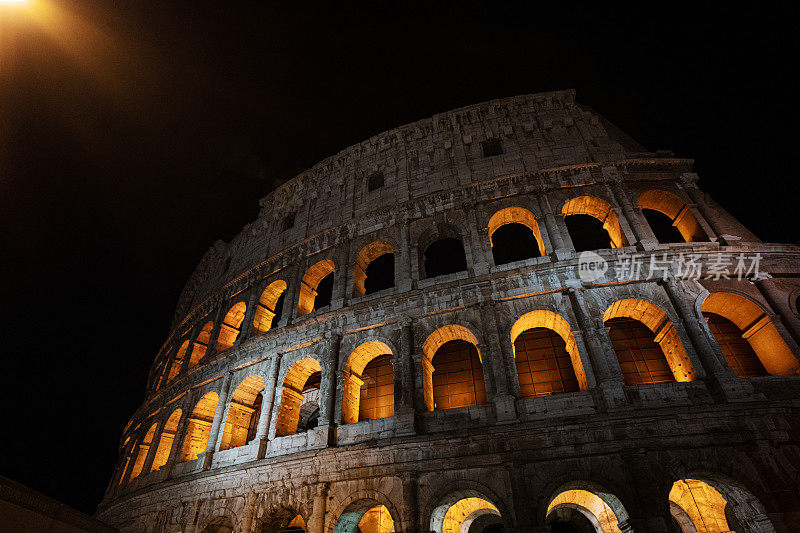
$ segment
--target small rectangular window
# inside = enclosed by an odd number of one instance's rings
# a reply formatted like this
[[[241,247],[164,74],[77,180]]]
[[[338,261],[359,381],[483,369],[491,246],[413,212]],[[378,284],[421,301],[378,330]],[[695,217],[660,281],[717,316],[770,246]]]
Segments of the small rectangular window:
[[[283,219],[282,226],[282,231],[286,231],[292,228],[293,228],[295,221],[295,214],[293,213],[289,215],[288,215]]]
[[[368,178],[367,183],[368,191],[371,192],[380,188],[384,186],[384,177],[382,173],[378,172],[378,173],[373,174]]]
[[[484,157],[490,157],[499,155],[503,154],[502,144],[500,139],[488,139],[490,140],[483,141],[482,144],[483,153]]]

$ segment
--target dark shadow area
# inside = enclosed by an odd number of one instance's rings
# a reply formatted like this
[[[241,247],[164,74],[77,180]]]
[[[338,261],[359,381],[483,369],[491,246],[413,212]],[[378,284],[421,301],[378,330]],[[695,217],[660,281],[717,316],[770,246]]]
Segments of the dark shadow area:
[[[592,216],[583,214],[567,215],[564,220],[571,239],[577,252],[612,248],[611,243],[611,239],[608,233],[603,227],[603,222]]]
[[[429,245],[424,254],[424,263],[425,277],[428,278],[465,271],[467,270],[467,266],[465,253],[462,242],[455,238],[448,237],[435,241]]]
[[[395,283],[395,256],[391,253],[386,253],[373,260],[367,267],[365,271],[366,276],[365,283],[365,294],[369,294],[393,287]]]
[[[334,274],[332,271],[320,281],[316,289],[317,293],[314,302],[314,310],[317,310],[323,307],[330,305],[332,297],[334,282]]]
[[[672,225],[672,220],[666,215],[658,211],[647,209],[642,209],[642,212],[651,228],[658,242],[663,244],[670,243],[682,243],[686,242],[677,227]]]
[[[510,223],[502,226],[495,231],[492,235],[492,252],[495,265],[500,265],[523,260],[540,256],[539,245],[532,231],[527,226],[517,223]]]

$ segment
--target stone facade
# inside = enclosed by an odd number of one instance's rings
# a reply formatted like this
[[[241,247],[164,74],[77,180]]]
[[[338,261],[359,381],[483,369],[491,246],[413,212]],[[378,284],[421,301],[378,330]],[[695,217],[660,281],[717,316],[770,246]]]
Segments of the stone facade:
[[[665,152],[648,152],[592,110],[575,102],[572,90],[498,100],[463,108],[382,133],[323,161],[262,199],[260,216],[229,243],[215,242],[184,288],[168,338],[155,359],[145,401],[122,433],[119,464],[96,516],[123,531],[282,531],[291,524],[310,532],[383,531],[378,507],[390,517],[394,531],[415,532],[471,531],[545,532],[559,522],[582,532],[581,519],[599,531],[724,531],[724,524],[703,529],[679,500],[694,484],[722,497],[730,531],[791,532],[800,524],[799,372],[800,338],[800,247],[762,242],[698,188],[691,161]],[[578,390],[532,396],[522,392],[518,338],[532,328],[547,328],[562,338]],[[673,375],[666,381],[631,386],[611,332],[614,318],[635,319],[649,329]],[[442,384],[435,357],[447,342],[467,343],[477,352],[486,402],[439,410]],[[358,421],[368,362],[380,354],[392,355],[393,416]],[[738,377],[704,316],[711,311],[736,325],[763,365],[766,375]],[[609,234],[612,247],[595,251],[606,270],[588,278],[579,274],[585,255],[577,252],[566,219],[575,213],[595,217]],[[529,228],[539,248],[536,256],[496,265],[494,232],[510,222]],[[425,276],[428,247],[446,238],[461,241],[467,269],[433,277]],[[388,252],[394,254],[394,285],[365,295],[364,280],[370,261]],[[708,273],[758,257],[759,272],[696,278],[680,268],[689,256]],[[687,242],[662,243],[645,217],[647,209],[663,213]],[[326,274],[334,276],[329,302],[315,307]],[[634,258],[644,265],[640,273],[621,278]]]

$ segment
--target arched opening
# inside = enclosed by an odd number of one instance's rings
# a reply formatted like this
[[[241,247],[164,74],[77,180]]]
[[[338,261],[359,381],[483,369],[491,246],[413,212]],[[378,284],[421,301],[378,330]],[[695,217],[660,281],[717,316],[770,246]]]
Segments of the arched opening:
[[[677,381],[681,382],[690,381],[695,378],[695,371],[674,325],[660,308],[648,301],[637,299],[625,299],[614,302],[605,312],[603,318],[620,365],[624,380],[626,385],[639,385]]]
[[[767,516],[763,506],[759,500],[742,485],[734,480],[713,474],[705,475],[686,477],[675,482],[670,490],[669,497],[671,515],[682,533],[726,533],[733,531],[740,533],[774,533],[775,529]]]
[[[281,280],[276,280],[266,287],[261,295],[254,314],[253,327],[255,332],[260,333],[268,331],[276,326],[281,318],[284,298],[287,285],[285,281]]]
[[[643,193],[639,198],[637,203],[641,208],[656,237],[660,243],[701,242],[710,240],[689,208],[681,198],[670,192],[662,190],[650,190]]]
[[[737,376],[745,378],[769,375],[751,346],[743,336],[742,332],[734,323],[722,316],[711,312],[702,312],[712,333],[726,358],[727,363]]]
[[[567,485],[558,490],[548,505],[546,517],[552,532],[601,533],[621,533],[620,524],[625,524],[629,517],[618,498],[601,487],[594,484],[576,482]]]
[[[223,351],[233,346],[234,343],[241,331],[241,325],[244,319],[246,308],[245,302],[238,302],[229,310],[222,322],[217,341],[217,351]]]
[[[357,255],[353,273],[353,294],[357,297],[376,292],[393,287],[395,283],[395,274],[394,251],[392,245],[387,241],[379,240],[366,245]]]
[[[236,447],[243,446],[254,439],[262,406],[264,383],[263,378],[257,375],[253,375],[246,378],[236,389],[233,394],[224,428],[220,449],[224,450]]]
[[[280,407],[276,424],[276,437],[287,436],[314,428],[319,415],[319,388],[321,380],[321,364],[313,358],[305,358],[295,363],[286,374],[282,391]]]
[[[516,321],[511,330],[511,338],[520,388],[521,397],[532,397],[588,389],[586,374],[574,336],[568,323],[562,316],[547,310],[537,310],[525,314]]]
[[[139,445],[138,453],[135,460],[131,474],[130,479],[134,479],[141,473],[152,443],[157,426],[157,423],[153,423],[150,427]]]
[[[731,367],[739,376],[759,375],[760,369],[749,356],[750,351],[756,355],[765,372],[774,375],[796,375],[800,369],[800,364],[770,318],[761,307],[745,297],[730,292],[715,292],[708,295],[702,303],[701,310],[708,320],[710,330],[719,344]],[[729,323],[720,327],[720,321],[712,315],[725,318]],[[731,358],[726,350],[735,356]],[[733,349],[738,350],[734,355]],[[747,345],[751,348],[746,351]],[[730,327],[735,326],[736,330]]]
[[[394,521],[388,508],[376,501],[371,499],[362,499],[348,505],[338,518],[334,531],[334,533],[390,533],[395,532]]]
[[[189,461],[197,459],[198,455],[204,452],[207,448],[210,431],[218,401],[218,395],[214,392],[209,392],[199,400],[193,410],[191,415],[188,420],[186,435],[185,434],[181,455],[181,461]]]
[[[503,520],[500,512],[494,503],[489,499],[479,492],[471,489],[453,491],[439,503],[432,513],[430,521],[430,531],[437,533],[495,533],[504,531]]]
[[[301,282],[298,306],[298,316],[302,316],[331,304],[334,278],[334,270],[335,266],[332,260],[322,260],[310,267],[306,272]]]
[[[186,339],[181,345],[174,356],[168,377],[168,382],[173,380],[180,372],[181,368],[182,368],[185,356],[190,343],[190,341]]]
[[[601,198],[590,196],[580,196],[569,200],[562,206],[562,214],[565,218],[567,229],[575,248],[579,252],[590,250],[613,248],[627,246],[628,242],[622,230],[617,216],[610,204]]]
[[[289,508],[279,508],[269,512],[266,516],[262,517],[254,530],[260,533],[306,533],[307,530],[305,521],[301,515],[295,509]]]
[[[234,526],[231,519],[228,517],[219,517],[212,520],[202,531],[202,533],[233,533],[234,529]]]
[[[189,364],[190,369],[195,367],[206,354],[212,331],[214,326],[213,321],[208,321],[199,332],[196,340],[195,340]]]
[[[127,446],[130,440],[130,437],[127,437],[123,445],[123,451],[121,459],[120,457],[121,464],[125,463],[124,464],[121,469],[121,473],[119,478],[117,482],[118,485],[121,485],[125,479],[131,460],[131,456],[136,448],[136,442],[134,441],[128,449]]]
[[[392,353],[390,348],[384,343],[380,341],[368,341],[360,345],[351,353],[345,366],[342,411],[342,419],[345,424],[366,420],[390,417],[394,415],[394,383]]]
[[[182,414],[182,409],[175,409],[168,419],[162,431],[159,442],[152,465],[151,471],[157,471],[167,463],[169,456],[176,434],[179,421]]]
[[[448,325],[435,330],[423,343],[423,387],[426,407],[431,411],[485,404],[487,400],[484,379],[477,338],[471,331],[461,325]]]
[[[726,533],[731,530],[727,521],[725,514],[727,502],[718,491],[708,484],[702,481],[694,479],[682,479],[674,483],[669,494],[671,513],[684,532],[688,530],[695,531],[699,533]]]
[[[500,265],[545,255],[544,245],[539,227],[534,215],[529,210],[519,207],[510,207],[498,211],[490,219],[488,224],[489,238],[495,265]]]
[[[467,267],[466,257],[463,245],[459,239],[451,237],[445,237],[432,242],[426,249],[424,253],[424,269],[426,278],[433,278],[439,276],[451,274],[468,270]]]

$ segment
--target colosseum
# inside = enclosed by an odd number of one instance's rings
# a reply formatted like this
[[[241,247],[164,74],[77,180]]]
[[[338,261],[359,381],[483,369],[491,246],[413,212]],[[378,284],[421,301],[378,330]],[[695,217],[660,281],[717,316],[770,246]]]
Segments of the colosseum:
[[[260,216],[229,243],[215,242],[184,286],[169,333],[152,366],[145,399],[121,434],[119,462],[96,515],[122,532],[484,533],[509,532],[800,532],[800,308],[800,246],[762,242],[699,188],[692,161],[665,151],[648,151],[566,90],[496,100],[451,111],[379,134],[320,162],[260,200]]]

